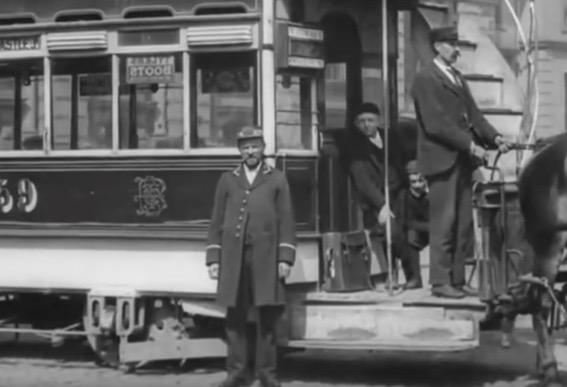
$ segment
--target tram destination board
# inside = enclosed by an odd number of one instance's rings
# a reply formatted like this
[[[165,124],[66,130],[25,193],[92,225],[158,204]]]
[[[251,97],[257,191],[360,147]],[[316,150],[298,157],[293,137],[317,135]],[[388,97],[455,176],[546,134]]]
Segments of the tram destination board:
[[[276,53],[278,60],[278,67],[284,69],[310,69],[321,70],[325,67],[323,46],[324,40],[324,34],[322,30],[312,27],[281,22],[278,26]]]
[[[41,42],[39,34],[34,36],[10,37],[0,37],[0,52],[13,51],[28,51],[39,50],[41,47]]]

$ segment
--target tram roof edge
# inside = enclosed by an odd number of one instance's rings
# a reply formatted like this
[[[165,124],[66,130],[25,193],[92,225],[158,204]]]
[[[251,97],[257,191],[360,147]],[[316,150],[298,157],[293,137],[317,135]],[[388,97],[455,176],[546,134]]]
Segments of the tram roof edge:
[[[167,22],[169,27],[182,26],[188,23],[196,24],[205,23],[228,22],[236,22],[257,21],[261,20],[261,13],[248,13],[246,14],[212,15],[203,15],[197,16],[193,15],[152,18],[118,19],[112,19],[97,21],[82,21],[58,23],[54,22],[29,24],[9,25],[0,25],[0,34],[7,33],[11,35],[19,33],[38,32],[38,31],[47,32],[56,31],[100,29],[110,29],[118,27],[143,27],[160,26]]]

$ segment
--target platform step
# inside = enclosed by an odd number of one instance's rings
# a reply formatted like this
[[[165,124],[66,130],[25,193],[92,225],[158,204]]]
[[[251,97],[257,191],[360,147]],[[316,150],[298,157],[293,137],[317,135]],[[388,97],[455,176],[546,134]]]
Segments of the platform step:
[[[289,347],[313,349],[352,350],[396,351],[427,352],[458,352],[470,350],[477,348],[480,344],[478,339],[456,341],[438,340],[423,340],[417,341],[412,339],[396,340],[384,340],[380,341],[376,340],[368,341],[334,340],[293,340],[288,343]]]
[[[290,328],[290,338],[296,340],[350,340],[354,341],[423,340],[437,339],[450,341],[461,340],[474,340],[476,332],[476,321],[467,319],[450,319],[446,317],[444,308],[438,307],[414,307],[390,305],[345,305],[337,304],[333,305],[301,304],[295,303],[289,306]]]

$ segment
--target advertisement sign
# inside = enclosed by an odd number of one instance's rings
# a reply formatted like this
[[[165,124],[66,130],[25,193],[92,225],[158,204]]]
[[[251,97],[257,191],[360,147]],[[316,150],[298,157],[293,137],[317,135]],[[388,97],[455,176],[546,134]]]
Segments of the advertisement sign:
[[[174,55],[153,55],[151,56],[138,56],[126,58],[126,83],[129,84],[167,83],[172,83],[174,80],[175,66],[175,59]]]

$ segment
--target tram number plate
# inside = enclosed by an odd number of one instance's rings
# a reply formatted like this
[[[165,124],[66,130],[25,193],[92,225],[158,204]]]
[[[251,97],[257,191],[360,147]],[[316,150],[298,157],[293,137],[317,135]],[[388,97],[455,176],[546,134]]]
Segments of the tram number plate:
[[[128,57],[126,61],[126,82],[129,84],[166,83],[170,83],[174,81],[175,65],[175,57],[172,55],[163,55],[159,56],[146,56]]]
[[[12,192],[8,187],[8,179],[0,179],[0,212],[6,214],[11,213],[16,211],[26,213],[30,213],[34,211],[38,203],[38,192],[34,183],[30,179],[19,179],[17,186],[17,192]]]

